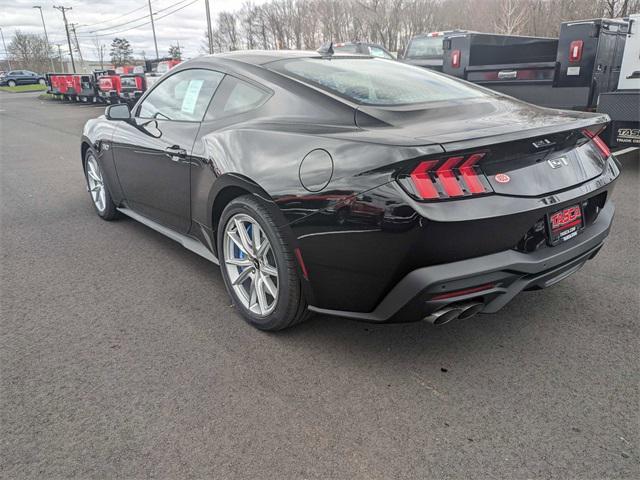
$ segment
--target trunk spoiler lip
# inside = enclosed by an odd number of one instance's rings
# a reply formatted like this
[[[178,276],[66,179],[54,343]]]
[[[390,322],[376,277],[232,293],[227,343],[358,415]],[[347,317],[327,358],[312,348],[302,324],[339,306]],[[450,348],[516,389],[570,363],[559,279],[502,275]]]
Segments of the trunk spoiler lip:
[[[504,143],[558,133],[573,130],[584,129],[595,126],[599,126],[596,135],[602,133],[610,121],[610,117],[605,114],[599,114],[589,118],[579,118],[563,123],[546,126],[530,128],[499,134],[492,132],[487,132],[485,136],[479,131],[480,135],[461,140],[437,141],[435,139],[425,138],[419,139],[431,143],[439,143],[445,152],[450,152],[489,146],[498,143]]]

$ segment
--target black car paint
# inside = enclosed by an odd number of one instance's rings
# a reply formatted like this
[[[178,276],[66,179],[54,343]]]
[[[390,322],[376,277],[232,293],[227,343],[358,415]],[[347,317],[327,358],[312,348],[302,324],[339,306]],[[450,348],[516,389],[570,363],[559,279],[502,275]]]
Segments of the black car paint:
[[[538,220],[559,208],[610,191],[619,172],[611,160],[597,178],[575,177],[570,189],[535,195],[495,194],[477,198],[434,202],[417,201],[396,181],[400,173],[420,159],[501,144],[503,161],[508,163],[510,151],[520,157],[524,142],[607,122],[607,116],[543,109],[491,92],[491,97],[462,104],[448,103],[410,107],[363,107],[279,74],[259,65],[282,57],[282,52],[271,57],[261,54],[219,56],[189,61],[171,71],[171,75],[189,68],[213,69],[258,85],[272,93],[270,99],[254,111],[194,124],[169,127],[157,120],[108,121],[102,117],[88,122],[83,137],[83,151],[90,145],[98,154],[107,183],[116,204],[124,205],[162,224],[196,238],[216,254],[216,221],[225,205],[232,197],[249,192],[265,200],[292,248],[300,248],[309,276],[302,286],[308,301],[315,309],[337,312],[371,312],[399,281],[416,269],[512,250]],[[320,192],[305,190],[299,177],[301,160],[314,149],[324,149],[333,159],[332,172],[315,172],[321,177],[331,176],[326,188]],[[185,150],[178,162],[162,149],[176,144]],[[563,151],[560,144],[540,154],[540,161]],[[129,198],[126,189],[140,193],[139,198]]]

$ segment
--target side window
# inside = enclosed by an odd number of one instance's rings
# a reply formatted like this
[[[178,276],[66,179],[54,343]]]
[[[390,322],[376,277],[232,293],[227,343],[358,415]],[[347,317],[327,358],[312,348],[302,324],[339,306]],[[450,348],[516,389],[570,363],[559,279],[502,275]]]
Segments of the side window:
[[[378,47],[372,46],[369,47],[371,57],[372,56],[375,57],[385,58],[388,59],[392,59],[393,57],[385,52],[384,50]]]
[[[269,98],[270,94],[260,88],[231,76],[227,76],[224,81],[221,91],[216,97],[216,101],[212,103],[211,107],[207,113],[207,120],[225,117],[249,111],[259,107]]]
[[[333,46],[334,52],[348,54],[357,54],[358,52],[358,45],[354,44],[350,44],[346,45],[342,45],[338,46]]]
[[[181,71],[162,80],[148,95],[144,100],[138,110],[138,117],[182,121],[201,121],[212,97],[224,76],[221,72],[202,69],[191,69]]]

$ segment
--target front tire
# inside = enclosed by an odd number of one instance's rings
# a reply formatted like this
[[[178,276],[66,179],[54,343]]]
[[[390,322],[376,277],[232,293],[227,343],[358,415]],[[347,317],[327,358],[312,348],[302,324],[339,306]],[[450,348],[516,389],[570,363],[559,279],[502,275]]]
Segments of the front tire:
[[[10,79],[7,83],[8,86],[11,87],[16,87],[16,85],[17,85],[15,81],[11,80]]]
[[[38,83],[43,86],[47,85],[46,84],[46,80],[42,78],[38,80]]]
[[[118,217],[118,212],[113,202],[104,179],[101,168],[94,151],[90,147],[85,154],[85,176],[89,193],[91,197],[93,205],[98,215],[103,219],[109,221]]]
[[[221,270],[226,287],[240,313],[248,323],[261,330],[276,331],[292,326],[305,320],[309,316],[294,255],[278,228],[269,210],[257,199],[251,195],[243,195],[231,201],[224,210],[220,219],[217,237],[217,241]]]

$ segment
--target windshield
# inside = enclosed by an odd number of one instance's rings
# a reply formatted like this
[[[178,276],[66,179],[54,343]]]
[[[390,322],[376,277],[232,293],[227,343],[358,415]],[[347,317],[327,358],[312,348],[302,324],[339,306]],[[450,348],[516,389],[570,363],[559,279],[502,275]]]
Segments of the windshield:
[[[320,87],[360,104],[375,105],[405,105],[439,101],[455,100],[487,96],[487,94],[473,86],[423,68],[413,66],[389,60],[374,58],[355,59],[351,58],[297,58],[273,62],[271,66],[274,70]]]
[[[408,58],[429,58],[442,57],[443,53],[443,36],[437,37],[424,37],[414,38],[409,45],[406,56]]]

